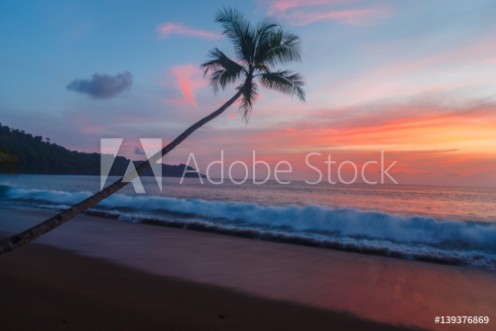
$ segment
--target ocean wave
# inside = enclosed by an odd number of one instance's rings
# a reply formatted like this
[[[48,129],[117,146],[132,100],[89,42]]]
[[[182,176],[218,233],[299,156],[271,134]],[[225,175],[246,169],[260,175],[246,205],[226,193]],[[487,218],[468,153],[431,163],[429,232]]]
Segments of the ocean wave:
[[[317,205],[264,205],[253,203],[230,201],[217,201],[189,198],[179,198],[160,196],[143,196],[116,194],[99,203],[92,211],[117,216],[124,220],[143,221],[176,225],[182,225],[237,234],[247,233],[270,239],[279,239],[290,242],[299,242],[324,246],[363,251],[371,250],[379,254],[444,261],[482,266],[496,271],[496,223],[439,219],[417,215],[410,216],[393,214],[377,211],[369,211],[350,208],[335,208]],[[92,194],[88,192],[71,192],[47,190],[25,189],[14,187],[9,187],[3,190],[4,196],[10,200],[37,205],[67,206],[79,202]]]

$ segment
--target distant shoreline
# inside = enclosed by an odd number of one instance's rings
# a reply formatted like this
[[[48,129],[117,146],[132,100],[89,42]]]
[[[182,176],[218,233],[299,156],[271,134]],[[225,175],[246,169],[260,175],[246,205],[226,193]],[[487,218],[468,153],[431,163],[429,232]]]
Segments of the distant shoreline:
[[[106,154],[73,151],[51,142],[47,139],[43,140],[42,136],[34,136],[22,130],[12,128],[0,124],[0,173],[50,175],[92,175],[97,176],[101,174],[102,160],[102,156]],[[172,165],[161,163],[162,177],[184,177],[188,178],[193,177],[197,177],[205,178],[205,176],[195,169],[184,164]],[[135,168],[145,161],[135,161],[122,156],[114,156],[112,162],[108,175],[113,176],[123,176],[126,172],[130,162],[134,163]],[[140,176],[154,176],[154,174],[149,168]]]
[[[100,174],[74,173],[16,173],[4,172],[0,172],[0,175],[10,176],[23,175],[43,175],[64,176],[100,176]],[[181,175],[171,175],[163,174],[162,177],[173,178],[180,178],[183,176]],[[186,174],[185,173],[184,178],[199,178],[198,175],[190,174]],[[144,174],[139,176],[149,177],[153,177],[155,175],[151,174]],[[121,177],[124,175],[110,175],[110,177]],[[206,176],[205,175],[200,173],[201,178],[206,178]]]

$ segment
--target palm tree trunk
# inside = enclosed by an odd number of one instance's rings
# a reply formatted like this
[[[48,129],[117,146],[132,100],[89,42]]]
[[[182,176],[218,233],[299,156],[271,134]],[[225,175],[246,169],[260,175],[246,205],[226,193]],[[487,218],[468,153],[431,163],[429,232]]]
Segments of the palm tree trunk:
[[[65,210],[37,225],[18,234],[0,241],[0,255],[7,253],[21,246],[26,244],[44,234],[63,224],[82,212],[83,212],[127,185],[131,180],[149,168],[151,163],[158,161],[172,150],[194,132],[208,122],[220,115],[228,108],[241,96],[244,85],[236,94],[218,109],[209,115],[203,118],[191,126],[166,146],[162,150],[140,165],[130,177],[126,177],[129,181],[124,182],[123,177],[99,192],[77,204]]]

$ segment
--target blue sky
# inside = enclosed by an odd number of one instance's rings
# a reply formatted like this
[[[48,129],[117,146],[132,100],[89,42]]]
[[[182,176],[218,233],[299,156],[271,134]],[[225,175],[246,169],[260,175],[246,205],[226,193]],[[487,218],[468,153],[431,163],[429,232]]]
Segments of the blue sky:
[[[214,22],[215,13],[222,7],[233,6],[255,22],[268,16],[299,35],[303,41],[303,61],[288,67],[302,73],[306,81],[307,100],[305,104],[270,91],[263,91],[249,124],[244,123],[234,108],[194,136],[189,144],[182,146],[169,160],[173,163],[184,162],[189,151],[196,147],[206,162],[214,151],[225,149],[234,157],[245,157],[258,148],[269,158],[284,156],[296,158],[302,152],[333,149],[357,153],[358,160],[368,152],[385,149],[397,154],[408,153],[413,160],[418,153],[438,150],[434,171],[426,169],[434,160],[413,164],[405,157],[405,176],[424,176],[429,183],[434,178],[445,184],[442,168],[463,157],[468,163],[456,163],[453,173],[470,181],[479,174],[478,181],[487,183],[495,157],[489,146],[495,146],[493,104],[496,93],[496,3],[492,1],[371,1],[349,0],[191,1],[4,1],[0,4],[0,121],[4,124],[51,138],[53,142],[78,150],[96,151],[102,137],[122,137],[132,139],[147,137],[172,139],[188,124],[212,111],[234,92],[234,88],[214,95],[198,68],[212,47],[218,47],[233,55],[229,42],[220,36],[220,26]],[[109,98],[97,98],[65,88],[75,80],[90,80],[94,74],[114,76],[128,71],[132,76],[132,85]],[[404,137],[393,124],[402,122],[416,127],[445,115],[447,119],[411,132],[416,136]],[[317,135],[308,141],[299,138],[310,128]],[[470,112],[471,125],[465,120],[455,120]],[[452,130],[466,133],[455,137]],[[479,127],[478,123],[490,123],[486,128]],[[288,136],[276,138],[281,131]],[[467,171],[474,166],[478,172]]]

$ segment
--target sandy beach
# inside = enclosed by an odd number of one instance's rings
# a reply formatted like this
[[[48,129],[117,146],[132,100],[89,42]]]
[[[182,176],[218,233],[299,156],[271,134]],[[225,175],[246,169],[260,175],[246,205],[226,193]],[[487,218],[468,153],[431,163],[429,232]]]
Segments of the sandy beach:
[[[0,258],[0,330],[56,330],[61,329],[84,330],[89,328],[111,330],[134,329],[190,329],[343,330],[400,330],[395,325],[412,326],[418,329],[447,330],[491,330],[496,319],[496,274],[488,271],[382,257],[247,239],[164,227],[135,224],[83,215],[47,235],[37,242]],[[51,213],[46,211],[10,209],[5,208],[0,221],[1,229],[17,232]],[[488,315],[492,319],[488,325],[435,325],[433,317],[438,315]]]
[[[0,273],[0,308],[2,312],[0,330],[299,330],[303,329],[318,330],[408,330],[405,328],[395,327],[369,321],[347,314],[285,302],[260,298],[221,288],[160,276],[156,276],[94,258],[83,257],[52,247],[34,244],[10,255],[2,257]]]

